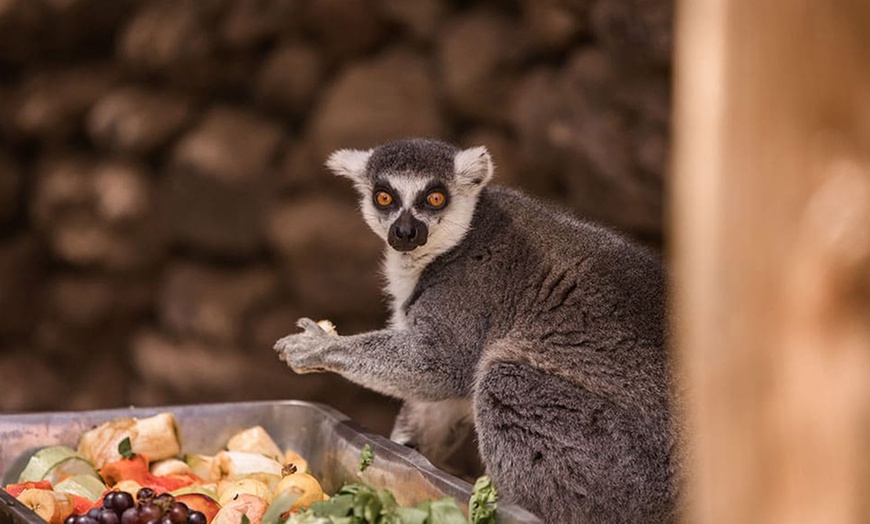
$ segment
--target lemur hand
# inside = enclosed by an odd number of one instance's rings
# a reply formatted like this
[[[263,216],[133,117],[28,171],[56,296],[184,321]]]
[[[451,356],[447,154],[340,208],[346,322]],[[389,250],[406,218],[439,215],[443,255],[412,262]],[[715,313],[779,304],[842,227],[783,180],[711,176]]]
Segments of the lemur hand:
[[[334,341],[333,335],[331,335],[312,320],[308,318],[302,318],[297,321],[297,326],[303,329],[303,332],[289,335],[280,339],[275,343],[274,347],[280,359],[285,362],[297,373],[307,373],[327,370],[324,364],[323,359],[330,341]]]

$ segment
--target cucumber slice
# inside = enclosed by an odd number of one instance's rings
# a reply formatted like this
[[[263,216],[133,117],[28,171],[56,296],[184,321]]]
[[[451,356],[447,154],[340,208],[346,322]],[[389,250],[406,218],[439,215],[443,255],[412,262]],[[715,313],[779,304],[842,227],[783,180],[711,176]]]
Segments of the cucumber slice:
[[[88,474],[78,474],[69,477],[57,483],[54,487],[55,491],[67,493],[83,497],[93,502],[98,501],[107,488],[105,484],[97,478]]]
[[[66,446],[50,446],[37,451],[30,459],[19,477],[19,482],[48,480],[54,485],[67,477],[80,474],[92,476],[99,479],[98,473],[88,461],[83,458],[74,450]]]

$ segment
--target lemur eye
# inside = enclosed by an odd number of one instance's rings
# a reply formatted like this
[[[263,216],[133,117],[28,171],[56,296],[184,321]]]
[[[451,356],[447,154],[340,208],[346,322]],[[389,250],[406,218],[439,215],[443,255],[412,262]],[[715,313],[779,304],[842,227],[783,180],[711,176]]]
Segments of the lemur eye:
[[[375,201],[377,205],[383,208],[387,207],[392,204],[393,198],[391,194],[385,191],[378,191],[375,195]]]
[[[439,191],[433,191],[427,195],[426,201],[428,205],[434,208],[441,208],[446,202],[446,198],[445,194]]]

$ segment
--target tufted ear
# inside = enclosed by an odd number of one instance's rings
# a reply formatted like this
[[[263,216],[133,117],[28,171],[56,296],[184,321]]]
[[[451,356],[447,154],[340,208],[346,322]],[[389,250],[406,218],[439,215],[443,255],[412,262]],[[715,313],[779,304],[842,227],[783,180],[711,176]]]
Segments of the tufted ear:
[[[365,172],[367,162],[372,152],[372,149],[364,151],[348,149],[343,149],[333,152],[327,159],[326,166],[333,174],[346,177],[358,183]]]
[[[454,168],[457,179],[460,184],[471,186],[477,186],[481,188],[491,180],[494,172],[494,166],[490,155],[486,148],[482,146],[477,146],[460,151],[454,158]]]

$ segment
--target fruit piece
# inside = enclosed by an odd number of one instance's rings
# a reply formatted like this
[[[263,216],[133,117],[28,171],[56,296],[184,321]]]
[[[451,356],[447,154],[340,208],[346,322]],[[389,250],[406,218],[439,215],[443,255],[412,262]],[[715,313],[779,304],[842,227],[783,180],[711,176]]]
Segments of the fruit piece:
[[[31,509],[44,520],[51,524],[62,524],[66,518],[72,514],[74,509],[74,501],[72,495],[48,490],[30,488],[21,492],[17,498],[21,503]]]
[[[232,436],[228,441],[226,446],[229,451],[235,451],[257,453],[264,455],[277,461],[281,460],[283,456],[281,450],[264,428],[258,425],[246,429]]]
[[[114,490],[122,491],[135,496],[142,487],[142,485],[137,482],[133,480],[124,480],[115,484],[113,487]]]
[[[300,455],[291,449],[286,449],[282,462],[282,464],[286,466],[291,464],[296,467],[296,472],[308,472],[308,462]]]
[[[264,499],[270,503],[272,499],[272,491],[268,485],[260,480],[248,477],[235,480],[227,480],[219,482],[217,488],[218,502],[223,506],[240,494],[249,494],[257,496]]]
[[[243,514],[252,523],[262,522],[265,513],[268,507],[268,503],[263,499],[254,495],[242,494],[222,507],[212,519],[211,524],[239,524],[242,520]]]
[[[308,473],[300,472],[283,477],[273,491],[273,496],[276,497],[283,493],[290,493],[299,494],[299,498],[294,502],[290,509],[293,510],[308,508],[313,502],[323,501],[323,490],[317,479]]]
[[[188,454],[185,459],[186,464],[191,468],[191,472],[207,482],[215,482],[220,479],[221,474],[219,465],[213,456],[194,454]]]
[[[218,466],[220,473],[222,479],[244,476],[252,476],[256,478],[262,475],[267,475],[280,476],[282,472],[282,465],[277,461],[256,453],[232,451],[221,451],[213,457]]]
[[[96,470],[87,460],[70,447],[64,446],[49,446],[38,451],[32,456],[19,476],[19,482],[47,480],[54,484],[60,482],[63,478],[74,475],[83,474],[98,477]]]
[[[175,496],[176,502],[180,502],[185,504],[192,510],[202,513],[205,517],[207,522],[211,522],[214,517],[221,508],[217,500],[203,493],[188,493]]]
[[[33,488],[51,490],[53,485],[48,481],[28,481],[6,485],[3,489],[16,498],[23,490]]]
[[[78,453],[86,459],[90,460],[97,468],[101,468],[107,464],[121,459],[122,455],[118,447],[125,438],[130,438],[130,450],[136,454],[142,454],[155,461],[176,456],[180,451],[180,443],[176,418],[170,413],[162,413],[151,417],[141,419],[125,418],[112,420],[82,434],[78,447]]]
[[[93,476],[79,474],[67,478],[54,485],[54,490],[60,492],[67,493],[79,496],[91,501],[96,501],[101,498],[107,487],[102,481]]]
[[[176,458],[170,458],[151,463],[150,468],[151,474],[155,476],[161,476],[181,474],[193,474],[192,470],[186,462]]]

